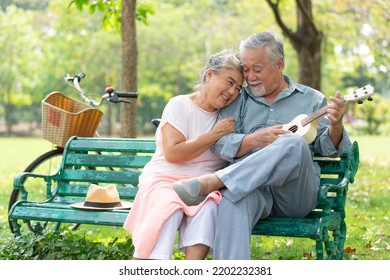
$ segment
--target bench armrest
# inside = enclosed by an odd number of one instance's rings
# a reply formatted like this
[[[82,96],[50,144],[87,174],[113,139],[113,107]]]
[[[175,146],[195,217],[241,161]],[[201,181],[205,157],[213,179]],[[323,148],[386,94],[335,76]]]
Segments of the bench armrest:
[[[345,176],[340,183],[336,185],[332,184],[325,184],[321,185],[318,191],[318,205],[321,206],[326,204],[327,199],[327,195],[330,189],[331,190],[347,190],[348,186],[349,178],[349,176]]]
[[[318,192],[317,199],[318,199],[318,203],[317,207],[321,209],[325,212],[331,211],[331,203],[329,202],[328,193],[330,192],[345,193],[348,191],[348,187],[349,183],[354,183],[354,178],[357,172],[359,164],[359,149],[358,144],[355,140],[351,146],[341,157],[346,161],[346,165],[345,170],[343,176],[341,180],[338,184],[330,184],[328,183],[320,185]]]
[[[355,176],[358,170],[359,165],[360,161],[359,148],[358,143],[355,141],[354,141],[349,149],[346,153],[346,155],[348,159],[348,169],[349,173],[348,174],[349,178],[348,179],[350,183],[353,183],[354,181]]]
[[[45,182],[46,188],[46,193],[49,199],[52,195],[51,192],[51,188],[52,184],[55,179],[57,174],[51,175],[47,175],[39,174],[28,172],[24,172],[19,174],[14,178],[13,185],[14,189],[18,189],[20,192],[20,199],[23,200],[27,201],[28,197],[28,192],[25,187],[24,184],[28,178],[34,178],[41,179]]]

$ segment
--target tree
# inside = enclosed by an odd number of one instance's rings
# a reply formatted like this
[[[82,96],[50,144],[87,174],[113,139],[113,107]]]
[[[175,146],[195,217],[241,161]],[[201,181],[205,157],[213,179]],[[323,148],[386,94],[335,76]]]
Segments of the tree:
[[[312,87],[321,91],[321,45],[323,37],[323,32],[316,27],[312,11],[312,0],[295,0],[296,4],[297,24],[296,31],[291,30],[285,23],[282,18],[279,7],[281,1],[279,0],[274,1],[270,0],[266,0],[273,12],[277,23],[282,30],[283,34],[289,39],[292,45],[297,52],[299,64],[299,82]]]
[[[125,91],[137,91],[137,61],[138,53],[137,48],[136,25],[135,18],[136,4],[136,0],[122,0],[122,15],[121,20],[122,42],[122,89]],[[135,100],[132,105],[123,103],[121,107],[121,137],[136,137],[136,113],[137,103]]]
[[[123,91],[137,91],[137,49],[136,26],[136,19],[145,23],[147,22],[147,14],[149,13],[153,14],[154,12],[153,8],[148,5],[137,5],[137,0],[114,0],[112,1],[98,0],[92,2],[89,9],[92,14],[97,9],[102,12],[106,13],[103,19],[103,23],[107,26],[111,25],[116,27],[120,26],[120,28],[122,39],[122,70],[121,74]],[[137,103],[135,100],[132,105],[121,104],[121,137],[136,137],[136,113]],[[82,10],[84,5],[88,5],[90,0],[71,0],[70,5],[75,4],[78,9]]]

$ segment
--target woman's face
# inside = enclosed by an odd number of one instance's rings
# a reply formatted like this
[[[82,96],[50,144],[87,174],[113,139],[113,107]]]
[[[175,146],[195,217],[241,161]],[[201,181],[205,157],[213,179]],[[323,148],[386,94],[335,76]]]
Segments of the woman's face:
[[[242,87],[243,80],[243,76],[241,72],[237,70],[231,69],[226,69],[217,74],[211,70],[207,73],[206,80],[206,84],[205,88],[206,98],[209,104],[214,110],[218,110],[230,104],[237,98],[240,91]]]

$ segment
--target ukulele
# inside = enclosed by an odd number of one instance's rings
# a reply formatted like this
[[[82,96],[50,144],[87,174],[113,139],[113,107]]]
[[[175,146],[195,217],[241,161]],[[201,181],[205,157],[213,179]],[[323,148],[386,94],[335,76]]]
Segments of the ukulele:
[[[282,129],[286,130],[304,137],[304,138],[308,144],[312,143],[316,137],[317,133],[318,123],[318,119],[327,113],[328,105],[327,105],[309,115],[303,114],[299,115],[293,119],[290,123],[283,125]],[[371,85],[367,85],[363,87],[353,91],[354,92],[340,98],[345,102],[357,101],[360,105],[363,101],[366,97],[369,101],[373,101],[371,96],[374,94],[374,89]]]

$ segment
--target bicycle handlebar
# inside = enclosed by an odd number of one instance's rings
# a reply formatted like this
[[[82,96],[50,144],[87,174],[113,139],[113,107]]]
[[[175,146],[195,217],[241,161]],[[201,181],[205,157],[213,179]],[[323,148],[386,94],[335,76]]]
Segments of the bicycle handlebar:
[[[120,92],[117,92],[118,97],[129,98],[136,98],[138,97],[138,93],[136,92],[128,92],[124,93]]]
[[[131,104],[131,102],[126,100],[122,100],[118,98],[138,98],[138,92],[119,92],[115,91],[115,89],[111,87],[107,87],[104,94],[101,97],[99,102],[89,99],[80,86],[79,83],[85,76],[85,73],[80,73],[72,77],[68,73],[64,79],[68,84],[76,89],[82,98],[83,102],[87,102],[91,106],[98,109],[102,105],[103,101],[107,101],[115,103],[126,103]]]

